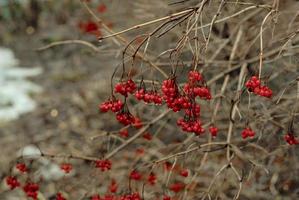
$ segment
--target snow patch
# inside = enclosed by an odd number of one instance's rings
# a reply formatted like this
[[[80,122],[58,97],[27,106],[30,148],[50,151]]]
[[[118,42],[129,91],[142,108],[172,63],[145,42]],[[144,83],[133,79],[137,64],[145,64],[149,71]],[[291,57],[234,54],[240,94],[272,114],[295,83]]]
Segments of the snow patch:
[[[16,67],[19,65],[19,61],[15,57],[13,52],[9,49],[0,47],[0,122],[13,120],[18,118],[22,114],[32,111],[36,108],[36,104],[34,100],[30,96],[31,94],[40,92],[42,91],[41,87],[25,79],[28,77],[36,76],[42,73],[42,68],[28,68]]]

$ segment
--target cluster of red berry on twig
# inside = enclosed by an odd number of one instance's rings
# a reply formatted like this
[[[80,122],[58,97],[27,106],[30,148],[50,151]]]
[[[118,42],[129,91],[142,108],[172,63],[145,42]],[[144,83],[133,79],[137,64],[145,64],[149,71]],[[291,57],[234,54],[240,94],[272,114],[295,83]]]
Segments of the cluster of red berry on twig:
[[[251,128],[247,127],[244,129],[243,130],[241,133],[243,139],[247,139],[245,138],[249,137],[253,138],[255,135],[255,133]]]
[[[115,92],[120,94],[126,97],[129,95],[127,94],[133,94],[135,91],[137,86],[136,86],[135,82],[131,79],[128,80],[124,82],[117,83],[115,86]]]
[[[6,176],[6,183],[9,187],[11,190],[12,190],[20,186],[20,183],[16,177],[12,176],[8,176],[7,178]]]
[[[188,75],[188,82],[184,86],[182,90],[180,90],[176,82],[176,77],[174,76],[163,81],[161,88],[162,96],[155,90],[151,90],[147,91],[143,82],[140,83],[140,87],[137,89],[135,82],[131,79],[117,83],[114,88],[114,92],[123,95],[126,99],[129,94],[133,94],[138,101],[142,100],[146,103],[153,103],[156,105],[162,105],[164,101],[169,108],[176,112],[183,110],[185,117],[177,120],[177,125],[180,126],[183,131],[195,133],[197,136],[204,132],[200,118],[200,105],[196,101],[196,97],[206,100],[210,100],[212,97],[210,92],[206,85],[202,74],[196,71],[190,71]],[[141,121],[138,117],[134,117],[120,100],[113,98],[106,101],[99,105],[101,112],[106,112],[110,110],[116,113],[116,119],[122,124],[126,126],[131,125],[137,128],[141,128]],[[127,131],[120,131],[121,136],[125,137],[129,136]]]
[[[10,190],[13,190],[19,187],[21,187],[25,193],[27,197],[36,200],[38,199],[38,195],[39,185],[36,183],[30,181],[26,181],[26,182],[23,186],[16,176],[7,176],[5,180],[6,185],[8,186]],[[21,174],[27,173],[29,171],[25,163],[17,163],[15,167]]]
[[[294,134],[290,133],[287,133],[284,137],[285,141],[290,145],[294,145],[299,144],[299,140],[296,138],[295,138]]]
[[[106,159],[102,160],[99,160],[95,161],[96,167],[97,168],[101,169],[101,171],[104,171],[102,172],[110,170],[112,166],[112,162],[110,160]]]
[[[271,89],[267,86],[265,86],[261,85],[261,80],[256,76],[252,76],[246,83],[245,85],[250,93],[251,91],[257,95],[269,98],[271,98],[273,93]]]
[[[140,89],[139,89],[135,92],[135,96],[137,100],[142,100],[146,103],[154,103],[156,105],[161,105],[162,103],[162,98],[158,93],[157,91],[151,91],[153,90],[148,91],[143,88]]]
[[[27,197],[31,197],[32,199],[37,200],[38,196],[39,186],[37,183],[29,182],[27,182],[23,188],[23,191],[26,193]]]
[[[28,169],[25,163],[17,163],[16,166],[16,168],[19,172],[24,173],[28,172]]]
[[[100,104],[99,108],[101,111],[102,112],[108,112],[110,110],[115,113],[120,111],[123,107],[123,103],[122,101],[118,99],[118,100],[114,98],[113,100],[109,100],[104,102]]]

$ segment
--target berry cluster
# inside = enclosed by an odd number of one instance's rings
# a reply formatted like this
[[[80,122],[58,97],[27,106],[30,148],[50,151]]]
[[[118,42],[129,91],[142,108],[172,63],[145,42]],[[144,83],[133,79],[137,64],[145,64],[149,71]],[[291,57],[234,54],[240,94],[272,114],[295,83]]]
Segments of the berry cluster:
[[[20,186],[20,183],[16,177],[12,176],[8,176],[6,179],[6,183],[9,187],[11,190],[12,190]]]
[[[127,125],[132,124],[136,122],[138,127],[140,127],[141,120],[139,118],[135,118],[129,111],[124,109],[124,104],[121,100],[117,99],[112,95],[113,97],[104,102],[99,105],[99,108],[101,112],[107,112],[110,110],[115,113],[116,113],[116,119],[122,124],[126,126]],[[136,89],[136,85],[133,80],[130,79],[125,82],[121,82],[117,84],[116,84],[114,89],[116,93],[119,93],[126,97],[130,94],[128,93],[133,94]]]
[[[32,199],[37,200],[38,198],[37,199],[38,194],[39,186],[38,184],[32,182],[28,182],[23,188],[23,191],[26,193],[27,197],[31,197]]]
[[[299,144],[299,140],[296,138],[295,138],[294,134],[290,133],[287,133],[284,137],[285,141],[290,145],[294,145]]]
[[[185,109],[185,115],[188,117],[199,117],[200,115],[200,105],[199,105],[195,103],[187,109]]]
[[[177,125],[181,127],[183,131],[188,132],[192,132],[196,134],[196,135],[200,135],[201,134],[205,132],[203,131],[205,131],[201,125],[202,125],[200,120],[198,119],[193,121],[189,120],[185,120],[184,118],[181,118],[177,120]]]
[[[173,110],[175,112],[177,112],[183,109],[192,109],[192,99],[187,96],[184,94],[180,94],[178,87],[176,84],[175,78],[171,79],[165,80],[164,79],[162,87],[163,97],[168,107],[169,108]]]
[[[143,89],[139,89],[135,92],[135,96],[137,100],[142,100],[146,103],[154,103],[156,105],[161,105],[162,103],[162,98],[158,93],[157,91],[146,91],[146,90],[142,88]]]
[[[133,180],[137,181],[141,180],[142,176],[141,173],[136,170],[133,170],[130,174],[129,178]]]
[[[183,131],[192,132],[198,135],[204,132],[204,130],[201,125],[200,116],[200,106],[196,102],[196,97],[200,97],[202,99],[208,100],[212,98],[211,94],[204,81],[202,74],[196,71],[190,71],[188,75],[188,81],[180,91],[176,81],[176,77],[172,77],[163,81],[161,88],[162,96],[155,90],[151,90],[147,91],[143,82],[141,82],[139,89],[136,90],[136,83],[131,79],[116,84],[114,88],[115,92],[120,94],[127,98],[129,94],[133,94],[137,100],[141,100],[147,103],[152,103],[156,105],[161,105],[164,101],[169,108],[176,112],[183,110],[185,115],[183,119],[179,119],[177,123],[182,129]],[[110,110],[117,113],[116,116],[117,121],[126,126],[131,125],[137,129],[142,127],[141,121],[138,117],[134,117],[123,104],[121,100],[108,100],[100,105],[100,109],[102,112],[106,112]],[[129,132],[121,130],[120,135],[123,137],[127,137]],[[145,135],[145,139],[149,139],[147,135]]]
[[[25,163],[17,163],[16,165],[16,169],[20,172],[23,173],[29,172],[28,171],[27,167]]]
[[[120,200],[141,200],[141,198],[139,194],[140,193],[133,193],[131,194],[125,195],[121,197],[120,196]]]
[[[112,166],[112,162],[110,160],[104,159],[106,160],[99,160],[95,161],[96,166],[94,167],[101,169],[101,171],[104,171],[102,172],[110,170]]]
[[[198,82],[203,81],[203,77],[199,72],[195,71],[190,71],[188,75],[189,82],[193,84],[193,83],[197,83]]]
[[[247,87],[248,91],[255,93],[257,95],[265,97],[270,98],[272,97],[272,93],[273,93],[271,89],[270,88],[266,86],[262,86],[261,83],[260,79],[256,76],[253,76],[246,82],[245,86]]]
[[[110,110],[115,113],[120,111],[123,107],[123,102],[121,100],[113,99],[114,100],[109,100],[104,102],[99,105],[99,108],[101,112],[108,112]]]
[[[197,96],[203,99],[210,100],[212,97],[210,92],[208,88],[204,85],[204,81],[203,77],[199,72],[195,71],[190,71],[188,77],[188,82],[185,84],[183,89],[186,94],[190,97],[196,98]]]
[[[178,87],[176,83],[176,79],[174,78],[170,79],[168,79],[163,81],[161,89],[163,93],[163,98],[166,102],[166,103],[168,102],[172,102],[175,98],[179,96],[179,92]]]
[[[247,127],[244,129],[243,130],[241,133],[243,139],[247,139],[245,138],[249,137],[253,138],[255,135],[255,133],[251,128]]]
[[[193,86],[188,83],[187,82],[184,86],[184,92],[189,95],[187,96],[192,96],[197,97],[197,96],[203,99],[210,100],[212,98],[210,92],[208,88],[204,86]]]
[[[127,111],[123,111],[125,112],[121,112],[117,113],[116,117],[117,121],[118,121],[122,124],[126,126],[126,125],[133,124],[135,122],[135,118],[132,114]]]
[[[131,79],[130,79],[125,82],[121,82],[116,84],[114,89],[116,93],[118,93],[126,97],[127,97],[129,93],[132,94],[133,94],[137,87],[136,86],[135,82]]]

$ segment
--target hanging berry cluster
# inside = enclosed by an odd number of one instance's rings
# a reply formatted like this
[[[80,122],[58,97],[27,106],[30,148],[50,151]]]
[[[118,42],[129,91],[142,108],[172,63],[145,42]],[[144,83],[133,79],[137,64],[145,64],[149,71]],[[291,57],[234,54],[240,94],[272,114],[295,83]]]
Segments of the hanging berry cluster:
[[[32,182],[28,180],[23,184],[20,182],[16,176],[8,176],[7,178],[6,176],[5,182],[9,189],[12,190],[21,187],[28,198],[33,198],[31,199],[37,200],[38,196],[39,186],[37,183]],[[23,175],[27,173],[29,171],[25,163],[17,163],[15,167],[21,175]]]
[[[246,139],[248,137],[253,138],[255,135],[255,133],[251,128],[247,127],[244,129],[243,130],[241,133],[243,139]]]
[[[161,94],[155,88],[151,90],[147,90],[142,80],[138,88],[133,80],[131,79],[117,83],[114,88],[114,92],[120,94],[126,98],[133,93],[137,101],[142,101],[148,104],[161,105],[165,103],[167,107],[175,112],[184,111],[184,117],[177,120],[177,124],[183,131],[195,133],[197,136],[204,132],[200,118],[200,105],[196,101],[196,96],[204,100],[210,100],[212,97],[210,92],[204,81],[202,74],[196,71],[190,71],[188,75],[188,81],[180,91],[175,75],[162,82],[161,90]],[[112,93],[113,97],[99,105],[100,112],[107,112],[110,110],[116,114],[117,121],[124,125],[131,125],[136,128],[140,128],[141,120],[137,117],[135,117],[131,114],[126,106],[121,100],[115,98]],[[120,133],[123,137],[128,135],[126,131]]]
[[[23,191],[26,193],[27,197],[31,197],[32,199],[36,200],[38,195],[39,185],[35,183],[31,182],[29,182],[23,187]]]
[[[209,89],[205,86],[205,82],[202,75],[196,71],[190,71],[188,75],[188,81],[183,87],[183,91],[180,93],[177,85],[175,79],[167,80],[163,82],[162,90],[164,94],[164,98],[169,108],[176,112],[184,109],[184,118],[177,119],[177,125],[180,126],[183,131],[188,132],[192,132],[198,135],[202,134],[204,131],[202,124],[199,118],[200,116],[200,105],[196,103],[196,97],[200,97],[201,99],[208,100],[212,99]]]
[[[110,110],[115,113],[120,111],[123,107],[123,102],[120,100],[118,100],[114,98],[115,99],[111,99],[102,103],[103,104],[100,104],[99,108],[101,111],[102,112],[108,112]]]
[[[272,91],[269,87],[261,85],[261,83],[260,79],[256,76],[252,76],[246,83],[245,85],[250,93],[251,92],[252,92],[257,95],[269,98],[273,97],[272,96]]]
[[[126,97],[129,95],[127,94],[133,94],[136,89],[137,86],[136,86],[135,82],[131,79],[130,79],[125,82],[121,82],[116,84],[115,87],[115,92],[120,94]]]
[[[16,164],[16,168],[20,173],[24,173],[28,172],[28,171],[27,167],[25,163],[18,163]]]
[[[20,186],[20,183],[16,177],[12,176],[8,176],[6,179],[6,183],[9,187],[11,190],[12,190]]]
[[[161,105],[162,103],[162,99],[161,95],[158,94],[157,91],[151,91],[153,90],[147,91],[145,90],[147,89],[142,88],[140,89],[139,89],[135,92],[135,96],[137,100],[142,100],[146,103],[154,103],[156,105]]]
[[[112,162],[110,160],[104,159],[106,160],[99,160],[95,161],[96,168],[102,169],[101,170],[102,172],[110,170],[112,166]]]
[[[287,133],[284,138],[286,142],[290,145],[294,145],[299,144],[299,140],[296,138],[295,138],[294,134],[290,133]]]

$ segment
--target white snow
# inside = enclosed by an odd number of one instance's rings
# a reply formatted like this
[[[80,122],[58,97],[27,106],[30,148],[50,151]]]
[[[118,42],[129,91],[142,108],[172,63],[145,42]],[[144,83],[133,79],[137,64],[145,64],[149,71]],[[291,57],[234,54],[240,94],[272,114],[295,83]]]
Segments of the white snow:
[[[41,87],[25,79],[31,76],[36,76],[42,73],[42,68],[26,68],[16,67],[19,65],[19,61],[15,57],[13,52],[9,49],[0,47],[0,122],[13,120],[18,118],[22,114],[29,112],[35,109],[36,105],[35,101],[31,98],[30,94],[35,93],[41,92]]]

